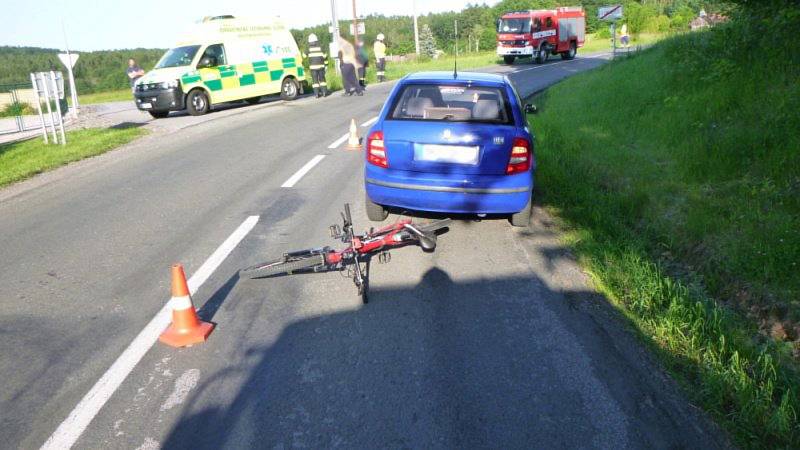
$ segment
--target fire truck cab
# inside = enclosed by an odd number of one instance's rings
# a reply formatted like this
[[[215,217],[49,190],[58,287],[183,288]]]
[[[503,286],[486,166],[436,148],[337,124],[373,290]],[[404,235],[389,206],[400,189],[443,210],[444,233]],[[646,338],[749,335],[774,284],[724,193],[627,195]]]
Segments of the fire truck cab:
[[[563,59],[571,59],[575,57],[578,48],[584,46],[585,36],[585,11],[580,7],[560,7],[552,10],[538,10],[516,11],[506,13],[497,22],[497,54],[503,57],[505,64],[512,64],[516,58],[531,57],[538,63],[544,63],[550,55],[560,54]]]

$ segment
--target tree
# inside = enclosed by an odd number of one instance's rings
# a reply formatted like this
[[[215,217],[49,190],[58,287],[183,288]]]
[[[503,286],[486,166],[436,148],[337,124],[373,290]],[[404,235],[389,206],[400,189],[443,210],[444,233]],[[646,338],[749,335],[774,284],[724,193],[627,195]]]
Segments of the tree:
[[[436,46],[436,42],[432,32],[428,24],[423,24],[421,28],[419,33],[420,49],[421,54],[432,58],[436,56],[437,49]]]

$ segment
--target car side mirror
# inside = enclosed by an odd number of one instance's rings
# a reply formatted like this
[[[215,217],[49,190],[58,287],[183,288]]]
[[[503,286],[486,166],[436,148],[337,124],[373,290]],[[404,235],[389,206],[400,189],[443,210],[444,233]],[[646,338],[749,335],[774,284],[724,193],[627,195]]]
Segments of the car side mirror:
[[[210,57],[203,57],[198,64],[198,68],[207,68],[216,66],[216,58]]]
[[[538,113],[538,109],[535,105],[531,104],[526,104],[524,108],[524,112],[527,114],[536,114]]]

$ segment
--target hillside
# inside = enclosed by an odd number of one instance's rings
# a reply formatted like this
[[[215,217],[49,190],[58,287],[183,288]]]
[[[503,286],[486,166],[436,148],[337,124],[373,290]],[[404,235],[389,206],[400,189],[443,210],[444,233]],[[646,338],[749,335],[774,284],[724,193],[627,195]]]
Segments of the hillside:
[[[128,79],[125,73],[128,58],[134,58],[144,68],[152,68],[165,51],[162,49],[131,49],[88,52],[79,52],[80,56],[75,68],[76,87],[79,93],[85,94],[119,89],[124,88],[128,85]],[[0,60],[5,61],[0,67],[0,85],[28,81],[30,72],[49,70],[66,70],[57,57],[59,50],[27,47],[15,47],[1,46],[0,51]]]
[[[800,9],[792,2],[775,1],[769,9],[746,2],[729,23],[707,31],[680,35],[630,58],[620,60],[590,74],[576,76],[551,89],[540,102],[541,115],[530,118],[537,137],[539,199],[572,229],[568,239],[596,280],[599,287],[615,300],[686,388],[692,398],[724,425],[744,448],[796,448],[800,439],[800,376],[800,275],[800,113],[800,46],[795,35],[800,26]]]

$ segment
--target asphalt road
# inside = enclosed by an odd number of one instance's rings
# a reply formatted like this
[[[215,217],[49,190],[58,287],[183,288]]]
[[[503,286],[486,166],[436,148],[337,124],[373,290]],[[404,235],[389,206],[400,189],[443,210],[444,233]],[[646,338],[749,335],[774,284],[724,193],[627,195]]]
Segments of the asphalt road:
[[[372,266],[371,303],[362,306],[350,281],[335,273],[262,280],[238,280],[237,269],[292,249],[333,244],[326,227],[338,221],[342,203],[351,202],[357,223],[364,229],[362,153],[328,147],[346,132],[351,117],[360,124],[377,115],[392,84],[371,85],[363,98],[306,99],[223,115],[177,132],[155,134],[125,148],[0,191],[0,380],[0,448],[36,448],[41,446],[169,299],[169,265],[182,261],[189,276],[251,215],[259,221],[193,296],[203,318],[218,324],[208,343],[179,351],[157,343],[144,356],[78,438],[74,448],[278,448],[299,447],[704,448],[727,447],[727,440],[686,400],[599,294],[593,292],[544,212],[537,208],[530,230],[513,229],[505,220],[458,220],[440,240],[435,254],[409,248],[394,251],[391,264]],[[573,61],[486,69],[508,74],[524,96],[567,76],[603,64],[604,58],[584,57]],[[280,186],[318,154],[325,157],[292,187]]]

